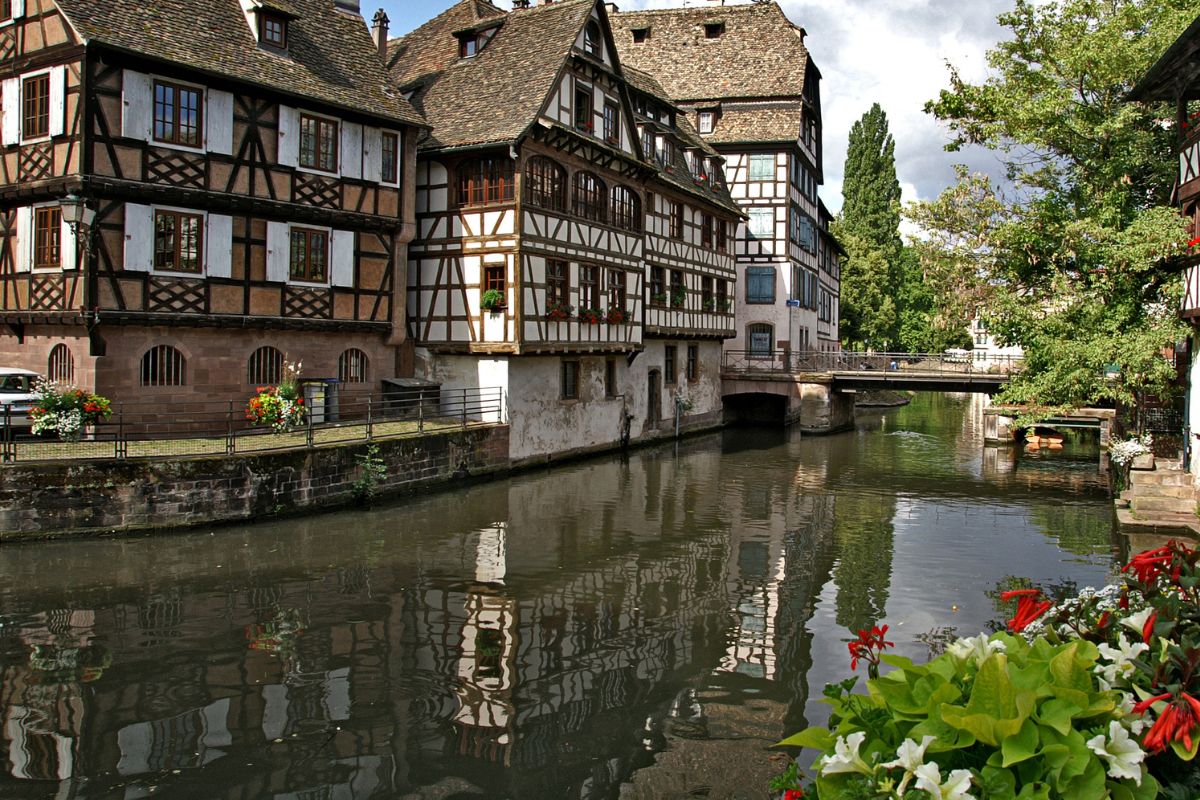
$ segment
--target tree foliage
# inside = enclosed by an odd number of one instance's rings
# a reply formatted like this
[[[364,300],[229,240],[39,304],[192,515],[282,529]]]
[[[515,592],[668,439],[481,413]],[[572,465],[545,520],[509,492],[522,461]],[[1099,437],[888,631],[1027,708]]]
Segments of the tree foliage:
[[[1019,344],[1026,350],[1027,370],[1011,383],[1001,399],[1050,406],[1074,406],[1110,402],[1134,402],[1141,391],[1165,393],[1173,373],[1159,352],[1183,335],[1177,316],[1180,262],[1186,240],[1184,221],[1169,207],[1175,167],[1171,108],[1127,102],[1126,97],[1135,82],[1197,13],[1192,0],[1017,0],[1015,8],[998,19],[1013,35],[988,53],[989,78],[974,85],[951,68],[950,86],[925,108],[947,124],[955,135],[949,149],[973,143],[990,148],[1002,159],[1013,188],[1007,197],[985,176],[959,171],[957,183],[935,200],[914,205],[908,213],[928,237],[915,243],[923,275],[944,317],[968,316],[978,308],[1002,344]]]

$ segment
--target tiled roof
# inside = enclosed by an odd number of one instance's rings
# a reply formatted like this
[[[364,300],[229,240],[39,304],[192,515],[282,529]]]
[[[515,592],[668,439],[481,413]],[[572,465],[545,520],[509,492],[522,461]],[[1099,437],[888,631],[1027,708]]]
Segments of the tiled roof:
[[[403,37],[389,42],[388,62],[393,80],[403,90],[416,89],[411,101],[424,114],[433,131],[422,147],[454,147],[510,142],[519,137],[536,118],[593,6],[592,0],[573,0],[506,13],[481,0],[462,0],[443,13]],[[472,58],[459,58],[459,44],[453,32],[475,27],[494,16],[501,26],[485,47]]]
[[[635,66],[656,77],[675,101],[760,97],[800,97],[803,92],[808,56],[799,29],[790,22],[775,2],[741,5],[626,12],[609,15],[622,63]],[[705,24],[724,24],[724,32],[715,38],[707,38]],[[635,44],[630,33],[634,29],[650,29],[644,42]]]
[[[85,42],[96,42],[157,60],[177,64],[339,107],[411,124],[424,124],[419,114],[391,87],[363,18],[335,10],[332,0],[270,0],[271,7],[285,8],[297,17],[289,23],[287,55],[272,53],[258,46],[238,0],[55,0]]]
[[[1200,96],[1200,79],[1194,67],[1200,60],[1200,17],[1196,17],[1189,26],[1169,47],[1150,68],[1130,92],[1129,100],[1176,100],[1179,96],[1190,101]]]
[[[786,142],[795,142],[801,137],[802,107],[800,100],[786,103],[722,104],[712,132],[706,136],[707,141],[713,144]]]
[[[723,207],[743,217],[744,215],[740,207],[731,197],[727,185],[723,182],[714,190],[710,183],[697,183],[690,174],[683,151],[677,152],[673,169],[669,172],[659,167],[657,178],[664,182],[695,196]],[[691,147],[699,150],[707,156],[717,156],[716,151],[705,143],[685,115],[681,113],[676,118],[676,128],[685,147]]]

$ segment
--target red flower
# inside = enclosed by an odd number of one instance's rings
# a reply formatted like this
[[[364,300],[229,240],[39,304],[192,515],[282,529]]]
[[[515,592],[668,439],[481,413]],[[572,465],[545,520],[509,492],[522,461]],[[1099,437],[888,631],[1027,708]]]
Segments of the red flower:
[[[1192,734],[1200,723],[1200,702],[1186,693],[1181,693],[1179,698],[1172,700],[1159,716],[1143,740],[1143,745],[1151,752],[1160,752],[1174,741],[1182,742],[1185,747],[1190,750],[1192,746]],[[1135,713],[1140,707],[1143,711],[1153,702],[1170,697],[1169,693],[1140,703],[1134,707]]]
[[[889,626],[874,626],[870,632],[863,630],[858,630],[858,639],[848,643],[848,649],[851,656],[851,670],[856,670],[860,660],[867,660],[872,677],[876,673],[879,662],[879,655],[884,649],[895,646],[893,642],[884,639]]]
[[[789,789],[784,792],[782,800],[801,800],[804,796],[802,789]]]
[[[1097,623],[1097,628],[1101,629],[1106,628],[1110,621],[1110,612],[1104,611],[1101,615]]]
[[[1136,575],[1139,582],[1146,584],[1152,583],[1156,577],[1164,571],[1165,566],[1172,561],[1173,555],[1169,544],[1164,546],[1137,554],[1122,568],[1122,572],[1127,572],[1132,569]]]
[[[1200,235],[1188,241],[1188,246],[1189,248],[1197,246],[1200,242]]]
[[[1157,618],[1158,612],[1154,610],[1147,619],[1143,627],[1142,633],[1144,642],[1148,643],[1151,635],[1153,631],[1153,627]]]
[[[1018,602],[1018,607],[1014,618],[1008,621],[1008,626],[1011,632],[1018,633],[1043,614],[1053,605],[1049,600],[1039,600],[1042,592],[1038,589],[1009,590],[1001,594],[1001,601],[1008,601],[1016,598]]]

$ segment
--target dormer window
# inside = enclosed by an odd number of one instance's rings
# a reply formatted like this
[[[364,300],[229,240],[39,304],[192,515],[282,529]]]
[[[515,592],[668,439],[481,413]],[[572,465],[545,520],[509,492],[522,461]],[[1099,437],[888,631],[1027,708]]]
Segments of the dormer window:
[[[715,125],[715,113],[710,111],[700,111],[698,118],[698,129],[701,134],[709,134],[713,132]]]
[[[459,54],[461,58],[472,58],[482,51],[497,31],[499,26],[494,26],[481,30],[470,30],[460,31],[455,34],[459,40]]]
[[[259,38],[260,43],[267,46],[282,50],[287,48],[288,19],[281,15],[270,11],[262,10],[259,16],[260,25]]]
[[[601,47],[601,35],[598,23],[594,20],[589,20],[584,31],[584,49],[587,54],[599,58]]]
[[[722,36],[725,31],[725,22],[711,22],[704,24],[705,37],[708,39],[716,39]]]
[[[650,28],[646,27],[647,28],[640,28],[632,29],[631,31],[633,42],[638,44],[643,43],[649,38],[650,32]]]

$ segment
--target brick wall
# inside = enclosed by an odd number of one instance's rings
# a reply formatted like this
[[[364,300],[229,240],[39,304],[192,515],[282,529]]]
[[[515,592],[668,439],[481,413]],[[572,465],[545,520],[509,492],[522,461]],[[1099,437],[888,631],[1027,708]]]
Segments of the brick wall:
[[[0,466],[0,540],[44,536],[165,528],[250,519],[348,503],[355,499],[354,482],[361,476],[358,456],[367,453],[366,443],[251,456],[175,460],[18,464]],[[377,441],[378,456],[387,466],[387,475],[377,488],[380,494],[401,492],[503,470],[508,467],[509,430],[506,425],[411,438]]]

